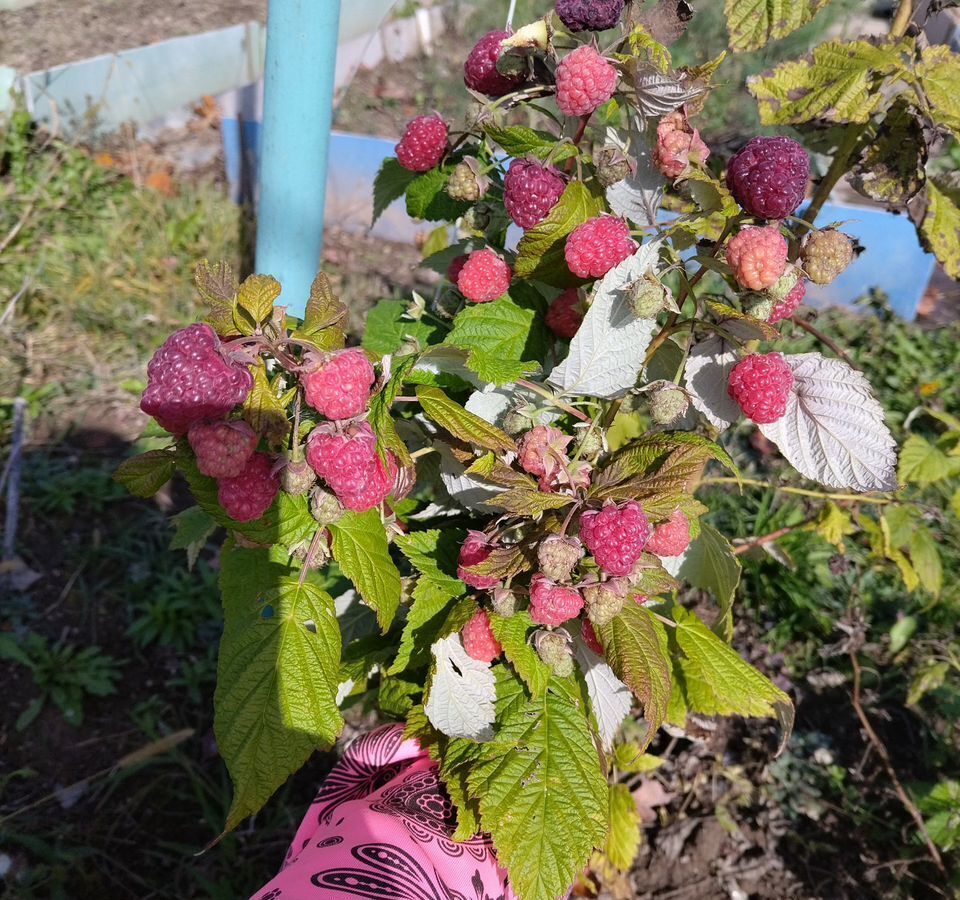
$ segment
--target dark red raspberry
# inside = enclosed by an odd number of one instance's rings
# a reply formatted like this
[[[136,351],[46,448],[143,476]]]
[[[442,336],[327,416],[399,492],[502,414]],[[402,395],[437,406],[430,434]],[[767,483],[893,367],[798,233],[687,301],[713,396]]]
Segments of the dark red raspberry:
[[[147,367],[148,383],[140,401],[140,408],[149,415],[153,416],[164,429],[175,435],[183,435],[193,423],[206,419],[221,419],[245,400],[253,385],[253,377],[247,368],[227,358],[218,337],[210,326],[204,323],[197,323],[173,333],[155,353]]]
[[[566,186],[566,182],[562,175],[554,168],[534,161],[520,159],[512,162],[505,177],[504,184],[504,205],[513,222],[525,230],[533,227],[543,220],[558,201]]]
[[[469,89],[496,99],[509,93],[521,85],[526,79],[526,73],[508,75],[502,74],[497,68],[502,42],[512,34],[508,31],[491,31],[482,37],[470,52],[464,65],[464,82]]]
[[[448,126],[438,114],[420,115],[409,122],[401,139],[395,148],[398,161],[404,168],[416,172],[424,172],[437,166],[445,154],[448,144]]]
[[[366,421],[340,432],[329,430],[331,426],[314,428],[308,439],[305,453],[307,461],[317,474],[325,480],[345,508],[354,511],[361,512],[379,505],[392,490],[397,471],[393,455],[388,453],[386,466],[376,451],[376,436]]]
[[[257,452],[252,455],[239,475],[219,479],[218,484],[218,501],[228,515],[237,522],[245,522],[257,519],[269,509],[280,489],[279,478],[272,472],[273,462],[267,454]]]
[[[747,289],[759,291],[774,285],[784,272],[787,264],[788,245],[778,228],[774,226],[744,228],[730,240],[726,248],[726,259],[738,284]]]
[[[727,169],[727,184],[739,205],[751,215],[766,219],[782,219],[793,214],[803,200],[810,173],[809,159],[803,147],[792,139],[780,136],[753,138],[730,159]]]
[[[477,565],[487,559],[496,545],[488,540],[484,533],[477,531],[470,531],[460,550],[457,571],[457,577],[466,584],[477,589],[486,590],[491,588],[498,584],[500,579],[494,576],[471,573],[468,567]]]
[[[784,299],[775,304],[770,314],[767,318],[767,322],[772,324],[792,316],[801,304],[805,296],[806,290],[806,281],[802,278],[800,278]]]
[[[484,248],[469,255],[458,275],[457,284],[461,292],[469,300],[480,303],[495,300],[508,291],[512,278],[512,269],[493,249]]]
[[[502,646],[497,640],[493,633],[487,613],[481,609],[464,625],[461,631],[461,638],[467,654],[473,659],[489,664],[501,654],[503,650]]]
[[[556,71],[556,102],[561,112],[568,116],[582,116],[590,114],[609,99],[615,91],[618,78],[617,69],[607,60],[601,56],[593,46],[583,45],[570,52],[561,60]]]
[[[306,402],[328,419],[345,419],[359,416],[366,408],[376,376],[373,367],[362,349],[350,348],[333,354],[317,369],[302,376]]]
[[[446,273],[446,278],[456,286],[460,273],[468,258],[468,254],[460,254],[452,259],[447,268]]]
[[[554,627],[578,616],[583,607],[583,599],[579,591],[574,588],[556,584],[539,572],[533,576],[530,583],[530,602],[529,611],[532,621],[538,624]]]
[[[575,288],[570,288],[558,295],[551,303],[547,312],[545,321],[549,328],[559,337],[572,340],[582,322],[584,315],[579,290]]]
[[[609,215],[600,215],[579,225],[567,238],[565,246],[565,259],[572,273],[581,278],[600,278],[615,266],[633,254],[637,246],[631,237],[628,225],[622,219]]]
[[[254,451],[258,442],[258,437],[246,423],[241,421],[230,422],[219,421],[194,423],[188,431],[188,440],[195,454],[198,468],[205,475],[215,478],[235,477],[241,473]]]
[[[580,524],[580,536],[602,571],[613,576],[625,576],[630,574],[652,533],[650,523],[637,502],[630,501],[617,505],[609,500],[600,511],[592,510],[582,514]]]
[[[739,362],[730,373],[728,384],[728,393],[740,407],[744,414],[758,424],[770,424],[776,422],[784,415],[794,382],[793,373],[781,353],[772,352],[765,354],[751,354]]]
[[[561,21],[571,32],[594,31],[603,31],[614,27],[620,20],[625,4],[624,0],[556,0],[556,12]]]

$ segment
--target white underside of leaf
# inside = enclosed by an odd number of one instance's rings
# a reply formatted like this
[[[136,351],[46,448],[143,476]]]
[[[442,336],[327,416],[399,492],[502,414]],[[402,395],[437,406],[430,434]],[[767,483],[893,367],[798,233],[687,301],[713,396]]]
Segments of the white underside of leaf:
[[[826,486],[861,491],[889,491],[897,489],[895,441],[885,423],[883,409],[873,396],[867,378],[841,360],[828,358],[817,352],[784,356],[794,375],[795,382],[785,415],[775,423],[759,426],[761,433],[776,444],[782,454],[801,474]]]
[[[433,445],[439,452],[441,460],[440,478],[451,498],[467,509],[496,513],[498,509],[484,502],[502,492],[503,488],[485,483],[465,474],[465,468],[452,454],[447,446],[441,442],[437,442]]]
[[[686,387],[693,406],[706,417],[711,424],[722,430],[728,427],[741,416],[741,412],[737,404],[728,394],[727,387],[730,373],[740,358],[733,345],[716,335],[712,335],[705,340],[698,342],[691,350],[685,366]]]
[[[489,665],[471,658],[464,649],[459,634],[453,634],[434,643],[431,648],[436,665],[429,696],[424,708],[427,716],[433,726],[447,736],[467,738],[479,741],[489,740],[493,735],[492,725],[495,717],[494,703],[496,692],[495,677]]]
[[[583,643],[579,636],[575,641],[575,655],[587,686],[593,712],[597,722],[599,734],[605,750],[609,751],[612,747],[613,740],[622,723],[632,708],[632,695],[628,687],[618,679],[610,666]]]
[[[608,143],[612,143],[633,157],[636,167],[632,174],[607,188],[606,198],[613,212],[642,226],[655,224],[657,212],[666,180],[653,164],[653,148],[656,143],[656,122],[651,120],[645,130],[637,118],[634,125],[630,130],[629,140],[625,140],[615,129],[607,128]]]
[[[634,386],[643,366],[646,350],[657,327],[656,319],[638,319],[630,309],[628,299],[629,287],[646,273],[654,269],[660,248],[660,241],[651,241],[606,274],[597,287],[593,301],[571,343],[568,355],[551,373],[548,380],[566,394],[610,398],[621,395]]]
[[[502,386],[488,385],[482,390],[474,391],[464,405],[468,411],[499,427],[503,426],[504,420],[511,409],[529,404],[534,406],[543,402],[543,398],[533,392],[511,383]],[[539,413],[539,420],[546,425],[554,421],[559,417],[559,411],[543,409]]]
[[[670,557],[659,557],[662,566],[672,577],[677,578],[686,558],[687,549],[681,555]]]

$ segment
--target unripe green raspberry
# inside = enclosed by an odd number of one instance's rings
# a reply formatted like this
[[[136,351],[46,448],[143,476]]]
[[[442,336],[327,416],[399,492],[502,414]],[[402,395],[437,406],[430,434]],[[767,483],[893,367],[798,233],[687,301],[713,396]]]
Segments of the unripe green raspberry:
[[[557,675],[561,677],[567,677],[573,673],[574,667],[569,636],[565,630],[552,631],[542,630],[535,633],[534,638],[534,646],[541,660]]]
[[[744,311],[754,318],[763,321],[767,321],[772,313],[777,301],[774,300],[763,292],[751,292],[743,296],[742,300],[744,307]]]
[[[578,539],[557,535],[549,535],[541,541],[537,551],[540,571],[551,580],[557,582],[567,582],[585,553],[582,543]]]
[[[592,459],[604,451],[604,445],[602,432],[596,427],[580,428],[580,436],[577,442],[577,447],[580,458]]]
[[[672,382],[663,382],[650,393],[650,414],[654,422],[659,425],[668,425],[674,422],[686,413],[689,403],[689,399],[685,391]]]
[[[608,187],[628,177],[632,171],[631,163],[622,150],[614,146],[605,146],[598,151],[594,159],[597,179],[604,187]]]
[[[503,429],[510,435],[515,436],[529,431],[536,423],[533,417],[535,410],[527,404],[509,411],[504,418],[503,423]]]
[[[784,300],[796,286],[802,275],[797,267],[788,263],[781,277],[769,288],[763,292],[764,296],[769,297],[774,303],[778,303]],[[756,318],[767,318],[758,316]]]
[[[804,239],[800,250],[801,261],[808,278],[815,283],[823,285],[829,284],[843,272],[853,259],[853,243],[850,237],[834,229],[823,229],[811,233]]]
[[[316,521],[322,525],[328,525],[338,520],[344,511],[336,496],[322,489],[316,489],[310,497],[310,511]]]
[[[449,178],[446,187],[446,192],[452,199],[467,202],[475,202],[484,196],[490,184],[490,178],[479,174],[479,163],[475,158],[469,157],[457,164]]]
[[[316,481],[316,475],[314,471],[305,460],[289,460],[280,472],[280,477],[282,489],[289,494],[296,495],[306,494]]]
[[[617,616],[624,606],[627,590],[627,584],[624,579],[615,578],[607,581],[586,586],[582,590],[588,618],[593,625],[602,625],[607,623]]]
[[[491,606],[496,614],[504,618],[508,618],[513,615],[517,611],[518,603],[517,597],[510,589],[501,586],[494,589],[491,596]]]
[[[669,289],[653,276],[648,274],[643,276],[632,286],[629,299],[632,310],[638,318],[653,318],[669,305],[672,305],[672,298]]]
[[[477,204],[466,211],[462,219],[462,223],[464,228],[469,231],[482,232],[489,226],[491,219],[491,213],[485,204]]]

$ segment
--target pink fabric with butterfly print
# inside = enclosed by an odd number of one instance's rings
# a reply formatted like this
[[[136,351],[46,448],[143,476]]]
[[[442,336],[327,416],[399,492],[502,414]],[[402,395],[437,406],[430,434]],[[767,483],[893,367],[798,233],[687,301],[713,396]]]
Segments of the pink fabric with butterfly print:
[[[324,783],[300,825],[280,873],[253,896],[252,900],[318,900],[322,898],[370,898],[374,900],[515,900],[487,838],[477,837],[465,842],[452,841],[456,814],[438,778],[436,765],[413,740],[403,740],[401,726],[388,725],[355,739]]]

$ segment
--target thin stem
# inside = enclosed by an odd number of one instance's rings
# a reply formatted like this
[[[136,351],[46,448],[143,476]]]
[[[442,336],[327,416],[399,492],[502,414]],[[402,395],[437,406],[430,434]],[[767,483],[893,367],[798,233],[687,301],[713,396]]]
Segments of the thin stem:
[[[553,406],[566,412],[585,422],[591,422],[590,417],[574,407],[560,400],[548,390],[536,383],[523,379],[517,379],[516,384],[538,394],[548,400]]]
[[[831,350],[852,368],[859,369],[859,368],[836,342],[818,329],[810,323],[798,316],[790,316],[791,322],[812,335]]]
[[[794,532],[807,529],[814,523],[812,519],[798,525],[783,527],[765,535],[760,536],[740,544],[736,544],[733,551],[734,555],[741,555],[748,552],[756,547],[773,542],[784,536]]]
[[[304,583],[308,572],[312,564],[317,549],[323,537],[325,529],[320,526],[314,534],[304,559],[297,583],[302,586]]]
[[[416,459],[426,455],[432,452],[438,452],[435,447],[430,446],[428,447],[424,447],[410,453],[410,459]]]
[[[701,479],[700,485],[731,484],[740,484],[748,486],[773,489],[780,492],[827,500],[857,502],[874,505],[885,505],[897,503],[896,499],[871,496],[860,494],[822,492],[808,489],[777,485],[754,479],[744,478],[740,479],[730,476],[712,476]]]
[[[802,217],[811,229],[822,208],[836,185],[849,167],[850,161],[863,133],[867,129],[867,124],[854,124],[847,126],[827,173],[819,183],[809,206]]]
[[[913,0],[901,0],[891,26],[890,33],[890,37],[899,38],[905,34],[911,22],[914,10],[913,7]]]

